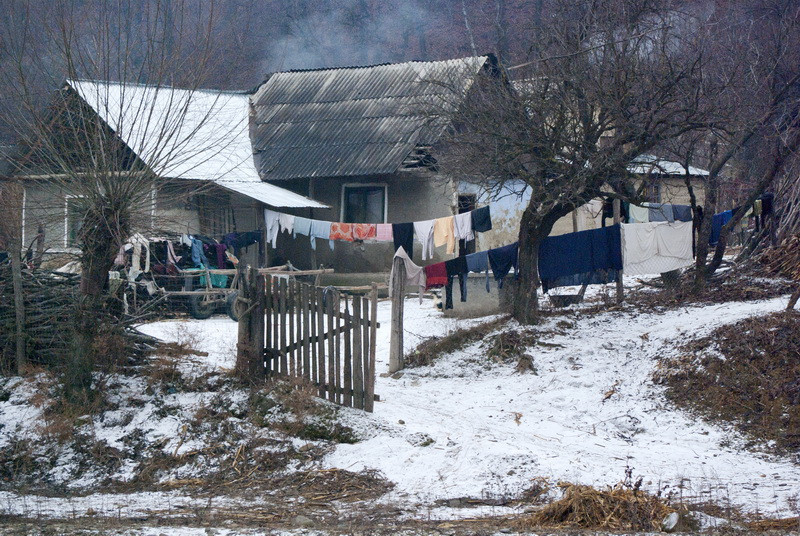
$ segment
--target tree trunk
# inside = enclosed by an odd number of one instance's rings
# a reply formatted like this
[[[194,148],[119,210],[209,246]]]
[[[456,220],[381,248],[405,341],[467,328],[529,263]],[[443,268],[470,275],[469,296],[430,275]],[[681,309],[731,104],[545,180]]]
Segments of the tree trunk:
[[[537,223],[534,219],[530,205],[523,214],[520,224],[518,262],[519,277],[516,283],[516,290],[513,301],[513,317],[522,324],[535,324],[539,319],[538,286],[539,286],[538,259],[538,253],[541,237]]]

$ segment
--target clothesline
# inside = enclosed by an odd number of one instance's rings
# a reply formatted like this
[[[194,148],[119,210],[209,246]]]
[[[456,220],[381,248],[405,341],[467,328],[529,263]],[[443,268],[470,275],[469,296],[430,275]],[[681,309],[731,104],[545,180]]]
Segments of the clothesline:
[[[622,224],[545,238],[539,246],[538,269],[544,293],[555,287],[585,284],[601,284],[616,281],[620,269],[631,275],[661,273],[689,266],[693,263],[692,240],[692,222],[665,222]],[[444,287],[446,295],[445,308],[452,308],[452,288],[454,280],[458,276],[461,301],[467,301],[467,275],[471,272],[484,272],[486,276],[486,291],[490,291],[489,268],[493,274],[499,289],[513,266],[517,278],[518,254],[518,241],[510,244],[422,267],[415,264],[402,247],[396,249],[395,257],[401,259],[405,266],[407,284],[419,287],[420,293],[431,288]],[[395,263],[389,281],[394,281]]]
[[[414,239],[422,244],[422,260],[432,259],[434,247],[446,245],[448,254],[453,254],[458,240],[474,240],[476,232],[485,232],[492,229],[490,206],[485,206],[478,209],[452,216],[414,222],[385,224],[332,222],[301,217],[265,209],[264,214],[267,240],[275,249],[280,232],[291,233],[294,238],[298,235],[309,236],[312,249],[316,249],[316,238],[327,239],[332,251],[334,247],[334,241],[366,241],[393,242],[395,251],[401,247],[408,252],[413,252]]]

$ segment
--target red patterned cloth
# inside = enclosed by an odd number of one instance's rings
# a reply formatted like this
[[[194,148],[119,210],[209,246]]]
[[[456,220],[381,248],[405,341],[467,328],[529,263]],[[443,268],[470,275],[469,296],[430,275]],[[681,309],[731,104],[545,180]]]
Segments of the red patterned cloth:
[[[333,222],[331,225],[330,239],[333,240],[354,241],[353,232],[353,224],[337,222]]]
[[[376,238],[377,230],[376,224],[352,224],[353,230],[352,234],[355,240],[361,240],[374,239]]]
[[[427,290],[431,288],[445,286],[448,280],[445,262],[435,264],[426,266],[424,269],[426,276],[426,284],[425,289]]]

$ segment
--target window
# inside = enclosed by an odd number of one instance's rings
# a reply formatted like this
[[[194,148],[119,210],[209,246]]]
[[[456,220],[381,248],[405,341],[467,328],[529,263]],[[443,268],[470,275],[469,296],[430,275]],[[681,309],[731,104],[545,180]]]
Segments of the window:
[[[65,198],[65,247],[79,247],[79,233],[84,221],[85,213],[85,206],[83,198],[74,196]]]
[[[654,203],[661,203],[661,183],[659,179],[650,179],[647,186],[647,198],[649,202]]]
[[[386,185],[364,185],[352,186],[344,185],[342,195],[342,221],[348,223],[384,223],[386,214]]]

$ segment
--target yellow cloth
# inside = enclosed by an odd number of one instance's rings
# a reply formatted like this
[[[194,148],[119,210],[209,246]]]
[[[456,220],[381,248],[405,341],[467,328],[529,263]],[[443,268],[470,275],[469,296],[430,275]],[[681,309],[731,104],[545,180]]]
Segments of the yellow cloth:
[[[453,254],[455,250],[455,242],[454,219],[453,215],[448,217],[435,219],[433,230],[434,246],[438,247],[447,243],[447,254]]]
[[[762,200],[759,199],[754,202],[753,209],[753,215],[756,216],[760,216],[762,212]]]

